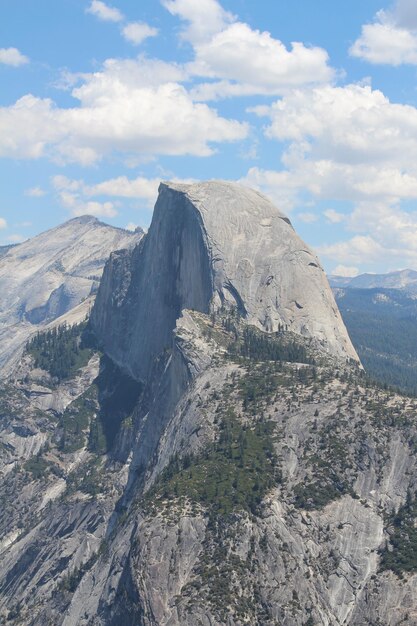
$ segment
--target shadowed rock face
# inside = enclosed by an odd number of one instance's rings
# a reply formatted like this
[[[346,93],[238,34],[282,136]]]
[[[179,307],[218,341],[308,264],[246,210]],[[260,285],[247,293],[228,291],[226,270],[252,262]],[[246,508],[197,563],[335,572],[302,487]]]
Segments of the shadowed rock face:
[[[224,306],[235,306],[246,321],[268,332],[277,331],[280,324],[287,325],[289,330],[315,340],[320,347],[339,358],[358,360],[339,313],[325,275],[316,256],[296,234],[289,220],[262,194],[236,184],[223,182],[207,182],[191,185],[161,184],[149,233],[132,252],[115,253],[107,264],[92,317],[96,331],[109,355],[138,378],[146,378],[153,358],[170,345],[172,330],[185,307],[206,313],[217,310]]]
[[[258,193],[222,182],[190,186],[162,185],[150,232],[134,250],[114,253],[107,265],[92,318],[106,355],[94,350],[87,364],[56,385],[49,374],[34,367],[32,355],[26,353],[12,383],[0,386],[0,502],[0,622],[32,626],[209,626],[266,626],[417,625],[417,565],[405,570],[408,555],[415,547],[417,400],[366,385],[359,369],[341,362],[354,354],[316,258],[297,237],[287,219]],[[268,349],[241,359],[228,349],[253,324],[268,332],[281,322],[314,341],[298,341],[309,348],[315,342],[332,356],[310,363],[272,361]],[[242,316],[209,314],[227,305],[237,306]],[[145,382],[138,385],[122,369]]]

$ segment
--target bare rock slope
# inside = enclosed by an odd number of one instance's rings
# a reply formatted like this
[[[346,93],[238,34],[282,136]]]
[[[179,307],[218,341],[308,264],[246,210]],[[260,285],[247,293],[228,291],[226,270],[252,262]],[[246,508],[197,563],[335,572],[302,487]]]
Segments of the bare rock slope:
[[[57,381],[48,362],[45,371],[34,368],[33,355],[26,353],[8,386],[0,386],[0,500],[0,621],[15,626],[288,626],[417,626],[417,583],[417,401],[371,385],[360,368],[315,257],[305,248],[288,223],[262,196],[231,184],[213,183],[189,187],[162,186],[151,230],[133,250],[114,253],[106,266],[89,328],[79,327],[80,342],[73,345],[83,360],[71,362]],[[255,269],[239,274],[242,257]],[[264,277],[277,279],[274,298]],[[61,336],[68,352],[68,340],[69,328]],[[271,227],[260,222],[271,218]]]
[[[78,316],[81,320],[88,314],[107,258],[113,250],[124,248],[139,241],[143,233],[133,233],[103,224],[93,217],[83,216],[69,221],[58,227],[43,233],[21,244],[8,248],[0,258],[0,368],[4,368],[16,361],[29,336],[85,302],[85,306],[78,308]]]
[[[193,309],[206,313],[232,307],[248,322],[267,332],[277,331],[281,327],[315,341],[317,346],[343,360],[349,359],[358,360],[336,305],[324,272],[317,257],[296,234],[288,219],[262,194],[236,184],[223,182],[207,182],[191,185],[161,184],[151,228],[141,244],[131,253],[115,253],[108,264],[92,316],[93,324],[108,354],[134,376],[142,379],[147,377],[149,363],[165,348],[170,345],[172,331],[183,309]]]

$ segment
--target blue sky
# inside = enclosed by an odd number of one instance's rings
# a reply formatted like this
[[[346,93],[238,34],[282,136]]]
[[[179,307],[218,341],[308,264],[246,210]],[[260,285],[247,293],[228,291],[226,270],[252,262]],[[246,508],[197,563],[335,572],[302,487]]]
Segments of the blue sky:
[[[328,0],[254,1],[248,0],[113,0],[3,0],[0,6],[0,245],[21,241],[74,216],[89,213],[119,227],[149,226],[159,179],[198,180],[223,177],[260,189],[288,214],[299,234],[318,252],[327,271],[349,275],[364,271],[386,271],[406,267],[417,268],[417,3],[413,0],[332,2]]]

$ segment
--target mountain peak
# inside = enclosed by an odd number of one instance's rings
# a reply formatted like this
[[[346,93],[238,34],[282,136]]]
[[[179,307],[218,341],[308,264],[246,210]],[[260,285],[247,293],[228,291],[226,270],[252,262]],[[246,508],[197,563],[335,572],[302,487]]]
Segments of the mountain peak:
[[[216,218],[221,220],[221,213],[225,211],[239,213],[239,204],[247,210],[252,219],[273,219],[280,218],[290,222],[286,215],[279,210],[268,198],[258,191],[235,182],[219,180],[210,180],[191,184],[170,182],[162,182],[159,189],[159,194],[167,190],[182,193],[204,213],[214,213]]]
[[[90,215],[85,214],[87,215],[78,216],[71,219],[67,221],[67,223],[80,224],[86,224],[90,223],[94,224],[95,223],[99,223],[99,221],[97,217]]]
[[[104,224],[92,216],[79,216],[15,246],[0,250],[0,288],[3,294],[7,294],[0,305],[0,368],[2,368],[17,356],[30,335],[55,319],[64,315],[95,294],[106,259],[113,250],[126,247],[139,241],[142,235]]]
[[[358,359],[343,323],[324,273],[316,256],[297,235],[286,217],[263,194],[234,183],[218,181],[193,184],[161,183],[150,230],[141,243],[132,253],[114,256],[107,265],[92,318],[97,332],[112,359],[128,368],[133,376],[141,379],[149,376],[149,368],[161,351],[169,348],[176,323],[186,308],[206,313],[215,313],[225,308],[235,308],[246,322],[265,332],[274,332],[283,326],[294,333],[315,341],[320,348],[341,359]]]

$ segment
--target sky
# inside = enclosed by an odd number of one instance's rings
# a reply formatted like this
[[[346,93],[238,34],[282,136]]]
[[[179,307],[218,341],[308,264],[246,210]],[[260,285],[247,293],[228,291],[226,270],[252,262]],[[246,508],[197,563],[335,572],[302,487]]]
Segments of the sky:
[[[124,228],[149,227],[160,180],[189,181],[227,179],[261,190],[290,218],[296,230],[319,255],[327,272],[351,277],[364,271],[383,272],[409,267],[417,270],[417,2],[413,0],[337,0],[146,0],[0,0],[0,245],[15,244],[78,215],[91,214],[107,223]]]

